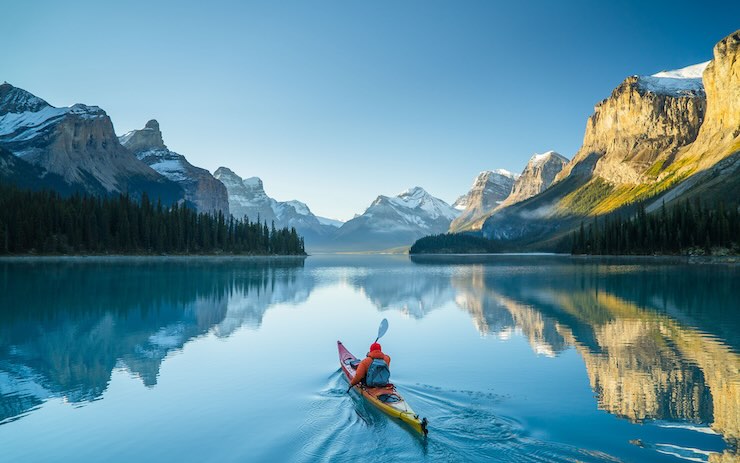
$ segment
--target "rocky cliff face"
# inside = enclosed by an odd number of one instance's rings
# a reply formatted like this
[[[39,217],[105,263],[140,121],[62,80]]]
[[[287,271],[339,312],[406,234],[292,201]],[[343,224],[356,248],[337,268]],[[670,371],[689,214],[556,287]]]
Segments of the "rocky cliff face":
[[[540,193],[549,187],[553,182],[558,174],[568,162],[568,159],[554,151],[548,151],[542,154],[536,154],[531,157],[523,172],[517,179],[513,186],[511,193],[499,206],[502,207],[517,203],[534,196]]]
[[[220,167],[215,171],[214,176],[225,185],[228,192],[229,207],[232,215],[237,218],[247,217],[252,221],[258,220],[269,224],[274,222],[276,227],[294,227],[304,239],[308,250],[314,249],[329,239],[337,230],[336,226],[323,223],[319,218],[312,213],[306,204],[296,200],[283,202],[277,201],[266,194],[262,180],[257,177],[243,179],[226,167]]]
[[[64,195],[70,194],[74,191],[61,176],[51,173],[40,167],[29,163],[14,155],[9,151],[0,146],[0,183],[11,184],[19,188],[24,189],[36,190],[47,189],[54,190]]]
[[[713,49],[713,59],[709,63],[704,72],[702,78],[708,103],[705,118],[695,142],[686,150],[677,156],[679,160],[683,158],[700,157],[697,168],[702,169],[712,165],[723,158],[740,150],[740,97],[740,29],[721,41]]]
[[[481,220],[494,209],[500,205],[502,201],[508,197],[511,192],[515,182],[519,176],[503,169],[482,172],[475,178],[470,190],[464,195],[458,198],[452,206],[463,212],[450,224],[450,231],[454,232],[480,228]]]
[[[164,143],[159,124],[156,120],[149,120],[143,129],[132,131],[118,138],[121,144],[135,154],[137,158],[145,163],[157,172],[171,181],[180,185],[185,193],[185,199],[194,205],[199,212],[214,213],[221,212],[228,216],[229,212],[229,205],[226,187],[206,170],[190,164],[183,155],[170,151]]]
[[[668,154],[691,142],[696,138],[706,110],[706,100],[700,77],[659,77],[659,73],[652,76],[630,76],[613,91],[610,97],[597,104],[587,123],[582,147],[573,159],[560,173],[557,178],[561,179],[573,173],[592,174],[614,184],[633,184],[643,181],[643,173],[663,154]],[[696,70],[703,69],[705,64],[689,67]],[[681,75],[681,69],[674,74]]]
[[[273,206],[276,201],[266,195],[263,184],[260,178],[254,177],[243,179],[231,170],[225,167],[219,167],[214,173],[214,177],[224,184],[228,193],[229,208],[233,216],[239,219],[246,217],[252,221],[267,221],[269,224],[277,219]]]
[[[740,109],[740,38],[740,30],[723,39],[714,47],[712,60],[707,66],[702,76],[707,100],[707,108],[705,117],[695,141],[677,152],[673,163],[667,163],[661,171],[656,182],[661,189],[667,189],[678,182],[678,185],[656,200],[649,210],[658,207],[664,199],[666,203],[676,199],[698,196],[706,198],[721,198],[726,200],[740,196]]]
[[[144,190],[152,197],[160,197],[166,204],[182,199],[183,193],[181,188],[160,175],[123,148],[115,135],[112,123],[106,112],[97,107],[79,104],[64,108],[56,108],[26,91],[4,83],[0,88],[0,145],[25,160],[63,178],[65,182],[77,189],[94,194],[106,194],[124,192],[138,197]]]

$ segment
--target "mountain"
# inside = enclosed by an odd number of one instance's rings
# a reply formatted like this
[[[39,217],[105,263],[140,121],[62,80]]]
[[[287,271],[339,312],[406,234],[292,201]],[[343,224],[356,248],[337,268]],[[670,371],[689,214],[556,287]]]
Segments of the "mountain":
[[[496,211],[482,226],[484,236],[518,243],[519,247],[534,249],[550,246],[560,237],[576,228],[584,218],[612,212],[638,201],[648,201],[648,210],[655,210],[661,203],[694,197],[709,201],[721,199],[732,202],[740,198],[740,110],[740,30],[716,44],[712,61],[672,71],[664,71],[648,76],[629,76],[607,98],[597,104],[587,123],[582,147],[557,175],[552,186],[536,196]]]
[[[94,194],[127,193],[137,198],[145,191],[153,198],[160,198],[165,204],[181,200],[184,194],[180,186],[168,180],[139,160],[119,143],[109,116],[100,107],[77,104],[70,107],[57,108],[23,89],[5,83],[0,86],[0,146],[29,163],[42,168],[49,173],[58,175],[73,189]]]
[[[221,211],[228,217],[229,211],[228,197],[226,187],[206,170],[190,164],[183,155],[170,151],[164,143],[159,124],[156,120],[149,120],[143,129],[131,131],[118,138],[121,144],[135,154],[137,158],[145,163],[161,175],[181,186],[185,193],[185,199],[193,204],[199,212],[213,213]]]
[[[548,188],[553,182],[556,176],[563,168],[568,163],[568,159],[554,151],[548,151],[541,154],[536,154],[531,157],[522,173],[517,179],[513,186],[511,193],[498,207],[503,207],[517,203],[536,195]]]
[[[464,195],[459,197],[453,204],[454,208],[463,211],[451,224],[449,229],[453,232],[480,228],[481,219],[485,217],[505,199],[509,196],[515,183],[519,176],[503,169],[481,172],[474,180],[470,190]]]
[[[316,216],[312,213],[306,204],[296,200],[280,202],[270,197],[266,194],[262,180],[258,177],[242,178],[226,167],[219,167],[214,173],[214,177],[224,184],[228,193],[229,210],[234,217],[239,218],[246,216],[253,221],[258,219],[269,224],[274,222],[276,227],[294,227],[305,240],[306,246],[309,250],[329,239],[337,230],[337,226],[324,223]]]
[[[349,251],[379,251],[397,247],[410,246],[417,239],[426,235],[443,233],[447,231],[452,221],[459,215],[459,211],[443,201],[432,196],[420,187],[414,187],[394,197],[380,196],[360,215],[350,220],[340,227],[329,246],[334,250]]]
[[[257,220],[271,222],[276,220],[276,216],[273,205],[276,201],[266,195],[261,179],[254,177],[243,179],[228,168],[224,167],[219,167],[214,173],[214,177],[223,183],[227,190],[230,211],[233,216],[240,219],[246,216],[253,221]]]

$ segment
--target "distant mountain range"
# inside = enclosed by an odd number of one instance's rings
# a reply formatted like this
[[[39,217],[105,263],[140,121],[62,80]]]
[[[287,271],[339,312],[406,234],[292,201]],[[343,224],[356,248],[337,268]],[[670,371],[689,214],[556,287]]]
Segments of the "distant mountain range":
[[[348,221],[340,227],[331,241],[325,245],[325,249],[348,251],[378,251],[408,246],[422,236],[444,232],[448,229],[451,222],[459,215],[459,211],[445,202],[432,196],[422,188],[417,186],[405,191],[394,197],[379,195],[362,214]]]
[[[378,196],[363,213],[344,223],[314,215],[306,204],[296,200],[279,202],[266,194],[262,180],[256,176],[244,179],[225,166],[213,173],[190,164],[185,157],[166,148],[157,120],[150,120],[144,127],[117,138],[110,118],[102,108],[78,104],[63,108],[54,107],[29,92],[6,83],[0,86],[0,180],[28,189],[51,188],[63,194],[82,192],[98,195],[125,193],[138,199],[144,192],[166,204],[182,203],[201,211],[276,223],[276,227],[294,227],[305,238],[308,251],[380,251],[407,247],[420,237],[448,232],[467,232],[508,243],[511,248],[525,250],[551,249],[567,234],[573,231],[584,219],[621,210],[636,202],[647,201],[649,212],[663,204],[683,199],[723,200],[736,205],[740,194],[740,30],[716,44],[712,61],[647,76],[628,76],[607,98],[597,104],[587,124],[582,146],[570,161],[554,151],[534,155],[519,175],[500,169],[481,172],[474,180],[471,189],[450,205],[416,186],[396,196]]]

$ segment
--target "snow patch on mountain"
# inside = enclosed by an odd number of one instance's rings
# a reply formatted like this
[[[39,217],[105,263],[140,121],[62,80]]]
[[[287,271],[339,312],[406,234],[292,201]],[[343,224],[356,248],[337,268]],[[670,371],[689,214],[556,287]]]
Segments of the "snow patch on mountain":
[[[689,96],[704,93],[704,88],[702,80],[702,75],[709,62],[709,61],[674,70],[664,71],[648,76],[638,76],[640,87],[644,90],[659,94],[674,96]]]
[[[32,139],[49,126],[57,122],[63,117],[68,114],[73,114],[86,119],[105,117],[106,113],[100,107],[77,104],[70,107],[57,108],[50,106],[43,107],[37,111],[26,111],[18,113],[9,112],[0,116],[0,136],[4,136],[6,142],[26,141]]]
[[[182,159],[164,159],[149,165],[154,169],[154,170],[171,180],[177,182],[189,180],[186,167],[184,165]]]
[[[676,70],[662,71],[652,75],[654,77],[666,78],[689,79],[702,78],[703,73],[710,61],[704,62],[682,68]]]

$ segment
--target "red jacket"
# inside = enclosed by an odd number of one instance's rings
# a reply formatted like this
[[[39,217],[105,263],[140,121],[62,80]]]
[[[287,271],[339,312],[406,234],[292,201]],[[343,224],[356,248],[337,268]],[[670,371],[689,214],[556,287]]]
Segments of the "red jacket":
[[[362,381],[365,377],[370,364],[371,364],[374,359],[383,359],[389,367],[391,361],[390,357],[379,350],[377,350],[368,353],[366,358],[361,361],[356,370],[356,373],[353,379],[351,380],[350,385],[353,386],[357,384]]]

